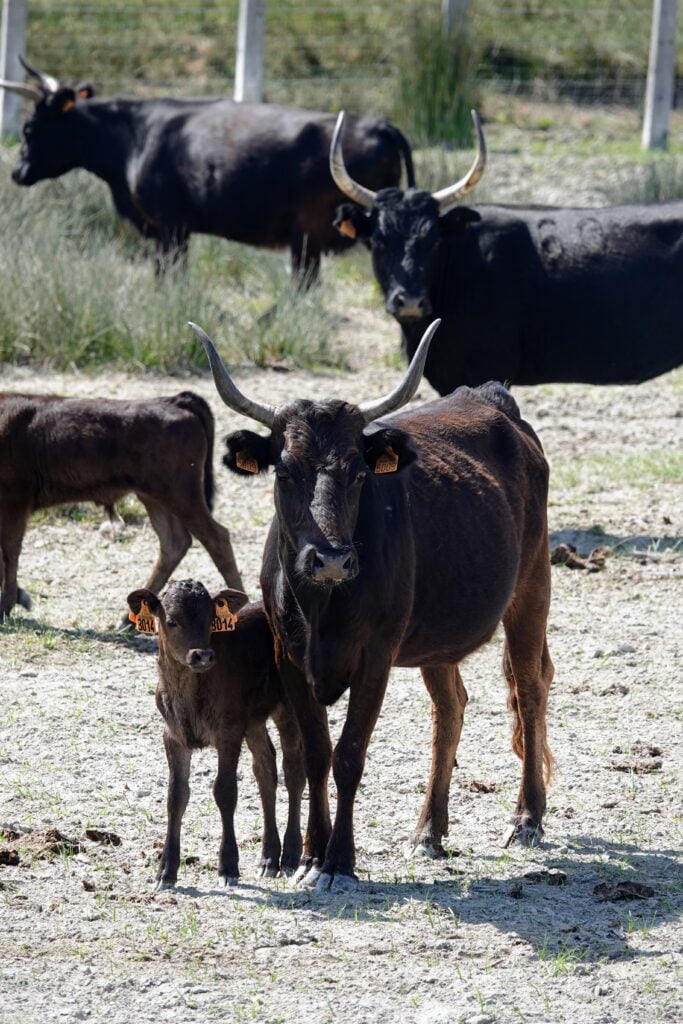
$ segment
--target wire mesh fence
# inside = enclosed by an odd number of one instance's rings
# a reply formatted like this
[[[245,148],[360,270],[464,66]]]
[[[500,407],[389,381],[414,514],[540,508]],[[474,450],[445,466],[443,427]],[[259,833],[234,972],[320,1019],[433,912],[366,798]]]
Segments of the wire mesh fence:
[[[103,93],[203,95],[231,93],[234,74],[238,0],[163,0],[30,0],[27,53],[36,64],[65,79],[94,78]],[[545,99],[564,98],[578,102],[639,103],[644,91],[652,7],[648,0],[471,0],[465,29],[476,59],[476,78],[482,90],[512,91]],[[412,44],[421,21],[440,18],[440,0],[367,0],[363,3],[337,0],[268,0],[266,18],[265,99],[325,109],[342,105],[374,112],[394,113],[401,68],[415,59]]]

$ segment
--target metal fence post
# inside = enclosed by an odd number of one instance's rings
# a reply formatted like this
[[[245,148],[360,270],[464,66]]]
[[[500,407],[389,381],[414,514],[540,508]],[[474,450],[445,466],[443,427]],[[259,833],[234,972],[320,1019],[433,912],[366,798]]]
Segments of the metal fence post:
[[[453,28],[461,24],[468,12],[470,0],[442,0],[442,23],[444,35],[449,35]]]
[[[669,121],[673,100],[675,65],[675,52],[677,9],[677,0],[654,0],[652,26],[642,136],[642,149],[666,148],[668,141]]]
[[[25,73],[19,61],[19,55],[24,55],[28,4],[28,0],[4,0],[0,28],[0,78],[12,81],[24,81]],[[0,137],[20,135],[22,121],[22,97],[0,88]]]
[[[262,98],[263,72],[264,29],[266,0],[240,0],[237,41],[234,99],[238,101],[260,102]]]

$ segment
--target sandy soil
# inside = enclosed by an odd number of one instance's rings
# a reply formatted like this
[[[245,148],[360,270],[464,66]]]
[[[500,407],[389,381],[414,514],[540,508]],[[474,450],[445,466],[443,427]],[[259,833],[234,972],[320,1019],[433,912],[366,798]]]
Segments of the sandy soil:
[[[683,373],[679,371],[637,388],[546,387],[515,392],[524,414],[538,428],[551,463],[551,542],[572,539],[582,553],[604,543],[613,550],[603,571],[592,573],[555,566],[549,641],[556,668],[549,717],[550,741],[558,763],[546,821],[546,841],[535,850],[501,848],[500,842],[516,793],[520,767],[510,749],[499,635],[463,667],[470,698],[451,796],[450,859],[439,863],[404,861],[401,847],[416,822],[429,766],[429,703],[416,670],[394,671],[357,803],[360,888],[346,897],[317,896],[281,880],[255,880],[260,823],[257,792],[244,758],[237,824],[244,878],[228,892],[213,889],[220,822],[211,797],[214,753],[196,754],[183,837],[184,862],[177,891],[153,897],[153,879],[165,822],[166,769],[154,699],[154,642],[111,632],[130,590],[142,584],[155,555],[155,535],[133,507],[120,542],[103,540],[98,511],[79,521],[56,512],[33,524],[25,540],[20,579],[34,595],[34,609],[1,628],[0,701],[0,1022],[107,1020],[113,1024],[164,1020],[447,1024],[526,1021],[601,1024],[683,1020],[683,865],[681,856],[683,773],[683,488],[679,472],[683,430]],[[369,288],[358,300],[349,291],[340,343],[351,347],[356,369],[345,375],[251,371],[239,376],[245,387],[271,403],[295,394],[369,397],[395,381],[396,328],[379,312]],[[3,373],[4,388],[142,397],[191,387],[211,401],[221,435],[239,422],[218,403],[209,379],[60,374],[13,370]],[[272,508],[271,479],[238,480],[217,466],[217,517],[230,528],[249,591],[256,596],[260,556]],[[217,570],[196,544],[177,573],[218,586]],[[650,886],[641,900],[602,900],[595,887],[629,882]],[[335,734],[345,713],[343,700],[331,713]]]

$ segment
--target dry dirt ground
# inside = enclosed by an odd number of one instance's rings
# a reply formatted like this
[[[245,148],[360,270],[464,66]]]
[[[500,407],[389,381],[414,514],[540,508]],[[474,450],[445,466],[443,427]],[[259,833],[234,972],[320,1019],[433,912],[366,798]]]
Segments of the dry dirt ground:
[[[583,554],[602,544],[612,550],[601,572],[554,566],[549,642],[556,669],[549,710],[550,741],[557,760],[543,844],[532,850],[500,847],[519,778],[519,763],[510,751],[499,635],[462,669],[470,700],[452,789],[447,861],[405,861],[401,848],[416,822],[427,776],[430,745],[430,705],[417,670],[394,671],[357,800],[358,890],[341,898],[296,890],[287,879],[257,880],[260,808],[247,757],[242,760],[237,826],[243,873],[239,886],[223,892],[213,888],[220,822],[211,797],[214,753],[195,754],[178,889],[153,897],[156,862],[165,824],[166,768],[154,698],[154,642],[112,632],[128,591],[142,584],[155,555],[155,536],[134,505],[125,506],[126,528],[119,542],[101,538],[99,512],[41,517],[27,533],[19,575],[34,597],[34,608],[0,629],[0,1020],[5,1024],[101,1019],[116,1024],[167,1020],[448,1024],[523,1021],[592,1024],[683,1020],[683,737],[683,371],[636,388],[557,386],[515,391],[524,414],[539,431],[551,463],[551,544],[571,540]],[[370,286],[359,296],[348,286],[341,343],[352,349],[356,368],[345,375],[241,371],[243,386],[271,403],[295,395],[372,396],[396,381],[396,329],[379,311]],[[241,424],[218,403],[209,378],[61,374],[5,369],[3,388],[83,395],[149,396],[191,387],[211,401],[220,435]],[[249,591],[257,596],[260,557],[272,506],[272,480],[227,477],[217,454],[217,517],[230,528]],[[195,544],[178,572],[218,587],[217,573],[205,552]],[[330,714],[335,735],[344,716],[344,700]]]

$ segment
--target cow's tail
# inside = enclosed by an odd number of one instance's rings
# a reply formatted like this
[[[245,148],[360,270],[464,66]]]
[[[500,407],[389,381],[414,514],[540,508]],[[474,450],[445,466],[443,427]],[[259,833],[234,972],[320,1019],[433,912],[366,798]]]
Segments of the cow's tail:
[[[482,399],[494,405],[513,419],[521,419],[521,413],[518,404],[510,393],[507,387],[498,381],[490,381],[477,387],[476,392]]]
[[[413,160],[411,147],[408,141],[400,130],[389,121],[384,121],[384,127],[390,134],[402,157],[405,166],[407,186],[409,188],[415,188],[415,177]]]
[[[213,456],[215,428],[213,415],[207,402],[194,392],[184,391],[176,396],[176,402],[180,407],[192,412],[201,422],[206,437],[207,449],[204,470],[204,488],[205,498],[208,508],[212,509],[214,494]]]

